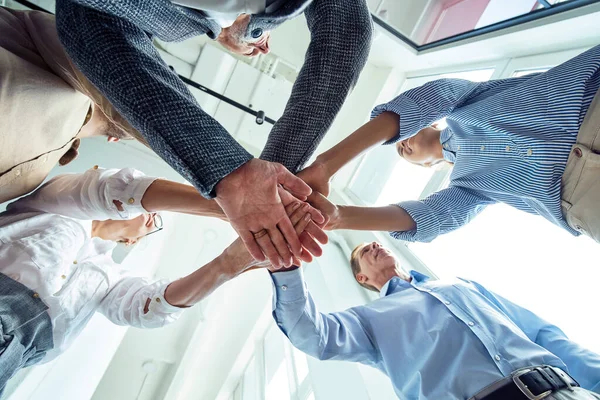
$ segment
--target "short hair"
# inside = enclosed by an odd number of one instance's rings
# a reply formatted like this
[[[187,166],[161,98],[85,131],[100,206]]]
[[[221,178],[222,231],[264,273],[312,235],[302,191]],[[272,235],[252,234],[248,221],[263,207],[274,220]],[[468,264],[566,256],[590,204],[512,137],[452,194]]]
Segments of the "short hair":
[[[359,259],[359,255],[360,251],[367,243],[362,243],[354,248],[351,254],[350,259],[350,265],[355,279],[358,274],[361,270]],[[379,292],[379,290],[373,286],[365,283],[360,282],[356,280],[358,284],[367,289],[372,291]]]

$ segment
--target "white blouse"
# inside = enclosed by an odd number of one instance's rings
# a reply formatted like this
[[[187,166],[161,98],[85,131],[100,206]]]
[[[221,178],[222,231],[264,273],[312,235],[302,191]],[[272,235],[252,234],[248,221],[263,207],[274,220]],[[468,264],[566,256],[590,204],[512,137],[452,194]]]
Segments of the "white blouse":
[[[133,169],[107,170],[95,167],[82,174],[68,174],[59,176],[49,181],[33,193],[10,204],[5,212],[0,214],[0,272],[30,288],[49,307],[48,311],[53,325],[54,349],[45,356],[44,362],[51,360],[64,351],[81,331],[97,310],[116,324],[148,328],[160,327],[177,319],[182,309],[168,304],[164,298],[164,292],[169,282],[164,281],[152,282],[146,278],[125,276],[120,266],[112,260],[111,254],[116,243],[91,236],[91,220],[130,219],[146,212],[141,204],[142,196],[154,180]],[[124,211],[118,211],[112,200],[118,200],[122,203]],[[143,314],[147,299],[152,299],[148,312]]]

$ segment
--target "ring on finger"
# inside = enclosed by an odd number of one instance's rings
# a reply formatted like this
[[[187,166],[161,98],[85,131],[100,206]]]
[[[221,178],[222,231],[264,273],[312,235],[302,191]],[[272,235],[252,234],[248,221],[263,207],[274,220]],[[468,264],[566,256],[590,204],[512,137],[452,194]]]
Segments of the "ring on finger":
[[[253,233],[254,238],[257,239],[258,239],[268,234],[267,230],[265,229],[261,229],[261,230],[255,233]]]

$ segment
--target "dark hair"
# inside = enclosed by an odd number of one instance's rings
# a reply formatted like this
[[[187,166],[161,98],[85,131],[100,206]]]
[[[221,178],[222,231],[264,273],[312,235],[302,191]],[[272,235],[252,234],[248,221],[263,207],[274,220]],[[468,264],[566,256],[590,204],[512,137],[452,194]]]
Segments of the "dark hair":
[[[351,254],[350,259],[350,264],[353,274],[355,278],[361,271],[359,260],[359,255],[360,251],[366,244],[364,243],[355,247]],[[358,284],[367,289],[372,291],[379,292],[379,290],[373,286],[365,283],[362,283],[357,280]]]

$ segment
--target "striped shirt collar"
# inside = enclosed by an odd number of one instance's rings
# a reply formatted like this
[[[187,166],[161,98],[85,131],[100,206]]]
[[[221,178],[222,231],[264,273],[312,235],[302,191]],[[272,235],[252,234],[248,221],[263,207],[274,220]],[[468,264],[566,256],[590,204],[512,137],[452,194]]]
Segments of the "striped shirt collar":
[[[456,140],[453,133],[449,128],[445,128],[447,129],[442,130],[440,134],[440,142],[442,145],[442,152],[445,160],[454,163],[456,159],[456,155],[457,147]]]

